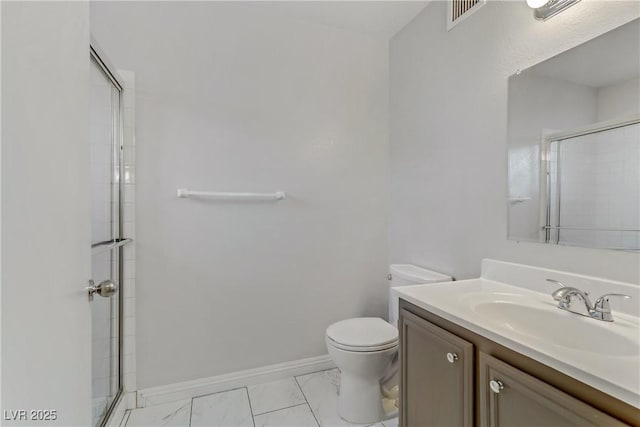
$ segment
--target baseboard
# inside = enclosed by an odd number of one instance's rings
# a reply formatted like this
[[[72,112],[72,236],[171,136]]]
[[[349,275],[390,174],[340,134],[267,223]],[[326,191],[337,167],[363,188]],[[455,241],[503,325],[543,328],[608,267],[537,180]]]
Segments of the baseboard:
[[[316,357],[278,364],[195,380],[138,390],[137,401],[137,407],[144,407],[201,396],[235,388],[262,383],[334,368],[335,366],[329,355]]]

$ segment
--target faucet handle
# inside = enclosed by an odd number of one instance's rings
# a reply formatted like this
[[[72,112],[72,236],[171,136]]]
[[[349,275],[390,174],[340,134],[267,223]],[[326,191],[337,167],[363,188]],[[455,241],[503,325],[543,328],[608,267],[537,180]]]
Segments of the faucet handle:
[[[631,297],[630,295],[618,293],[608,293],[610,294],[605,294],[596,300],[595,307],[603,307],[604,305],[608,305],[609,299],[609,298],[614,296],[616,297],[620,297],[626,299],[630,299]]]
[[[567,286],[563,284],[563,283],[554,279],[547,278],[546,281],[560,286],[560,288],[563,288]]]
[[[546,281],[556,285],[559,285],[560,289],[555,290],[552,294],[553,299],[557,301],[561,301],[564,297],[564,293],[563,289],[569,288],[561,282],[554,279],[547,278]]]
[[[616,293],[603,294],[599,299],[597,299],[594,305],[594,312],[595,316],[601,320],[608,321],[613,321],[613,319],[609,302],[609,297],[620,297],[625,299],[629,299],[632,297],[626,294]]]
[[[584,294],[584,297],[588,297],[590,295],[588,291],[583,291],[576,288],[564,285],[562,282],[552,279],[547,278],[546,281],[560,286],[560,288],[556,290],[552,293],[553,300],[560,301],[565,300],[567,294],[573,291],[579,291],[579,293]],[[587,303],[589,298],[584,298]]]

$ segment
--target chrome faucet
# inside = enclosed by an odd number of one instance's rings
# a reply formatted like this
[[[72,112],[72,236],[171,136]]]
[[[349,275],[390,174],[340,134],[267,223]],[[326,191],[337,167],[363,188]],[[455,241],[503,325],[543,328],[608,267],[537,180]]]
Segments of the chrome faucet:
[[[574,287],[569,287],[558,281],[551,279],[546,279],[547,281],[562,286],[551,294],[554,300],[558,301],[558,307],[564,310],[570,311],[574,313],[586,316],[589,316],[593,308],[587,292]],[[584,310],[579,309],[574,307],[573,304],[575,298],[576,298],[584,302]]]
[[[553,292],[552,296],[554,300],[558,301],[558,308],[581,315],[593,318],[598,320],[612,322],[613,319],[609,302],[609,297],[615,296],[627,299],[632,298],[628,295],[615,293],[606,294],[597,299],[593,306],[587,292],[573,287],[566,286],[562,283],[553,279],[547,279],[545,280],[560,286],[560,288]],[[584,304],[584,310],[572,306],[575,299],[581,300]]]

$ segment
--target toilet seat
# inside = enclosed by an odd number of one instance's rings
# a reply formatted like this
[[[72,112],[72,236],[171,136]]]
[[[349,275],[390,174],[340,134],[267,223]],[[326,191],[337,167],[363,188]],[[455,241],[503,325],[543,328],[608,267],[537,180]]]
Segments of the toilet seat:
[[[361,352],[372,352],[385,350],[394,347],[398,345],[398,330],[387,322],[380,318],[353,318],[337,322],[328,327],[326,333],[328,339],[328,343],[335,347],[346,351]]]
[[[329,337],[329,344],[336,348],[346,351],[357,352],[375,352],[384,350],[392,348],[398,346],[398,341],[393,342],[385,345],[379,346],[370,347],[350,346],[341,344],[336,342]]]

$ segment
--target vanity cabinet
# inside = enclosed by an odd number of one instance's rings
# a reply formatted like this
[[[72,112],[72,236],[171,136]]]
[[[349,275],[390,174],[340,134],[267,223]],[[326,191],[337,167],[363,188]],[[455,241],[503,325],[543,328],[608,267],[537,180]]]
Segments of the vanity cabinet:
[[[399,324],[401,369],[400,390],[400,426],[405,427],[456,426],[508,427],[521,426],[605,426],[609,427],[629,425],[640,426],[640,410],[551,368],[409,303],[401,299]]]
[[[479,351],[479,378],[478,389],[480,405],[479,410],[482,427],[515,426],[571,426],[580,427],[603,426],[622,426],[626,425],[589,405],[502,361]]]
[[[407,367],[402,372],[401,382],[405,395],[417,397],[413,400],[402,399],[401,403],[405,426],[473,426],[473,344],[432,324],[409,312],[404,312],[401,320],[402,349],[401,354],[401,366]]]

